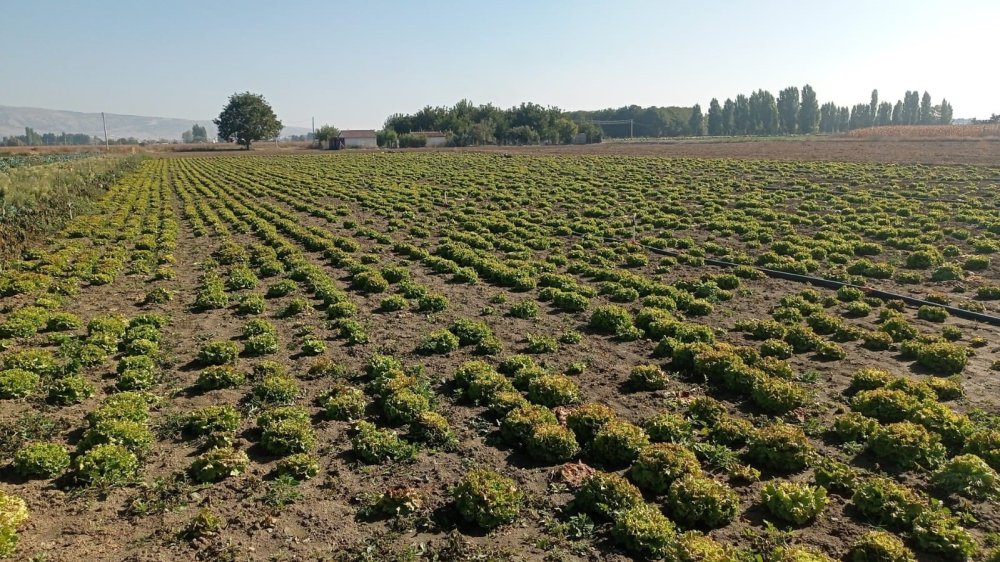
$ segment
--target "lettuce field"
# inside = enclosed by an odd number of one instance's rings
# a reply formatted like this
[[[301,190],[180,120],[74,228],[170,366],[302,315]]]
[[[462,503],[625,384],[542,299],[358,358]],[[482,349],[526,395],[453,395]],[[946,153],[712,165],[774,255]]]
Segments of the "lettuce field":
[[[878,562],[1000,560],[1000,235],[1000,167],[417,151],[404,152],[154,158],[135,164],[56,234],[29,247],[0,268],[0,557],[21,560],[666,560],[686,562]]]

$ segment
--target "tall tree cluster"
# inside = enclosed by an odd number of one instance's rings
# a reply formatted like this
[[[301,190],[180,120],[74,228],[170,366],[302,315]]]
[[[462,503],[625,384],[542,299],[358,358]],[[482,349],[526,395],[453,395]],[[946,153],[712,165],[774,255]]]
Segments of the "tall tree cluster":
[[[508,109],[502,109],[490,104],[476,106],[467,100],[463,100],[451,107],[425,107],[413,114],[394,114],[387,119],[384,131],[390,130],[400,136],[419,131],[439,131],[449,133],[449,144],[456,146],[491,144],[529,144],[538,143],[567,144],[572,142],[578,133],[584,133],[588,142],[598,142],[602,136],[599,126],[586,122],[577,122],[568,114],[556,107],[545,107],[532,103],[524,103]]]
[[[845,132],[853,129],[889,125],[932,124],[951,124],[953,107],[945,100],[934,106],[928,93],[906,92],[904,98],[894,103],[880,99],[878,90],[873,90],[870,98],[851,107],[839,106],[832,102],[820,104],[816,91],[808,84],[801,88],[790,86],[780,91],[777,97],[765,89],[723,100],[711,98],[706,111],[699,103],[691,107],[642,107],[635,105],[592,111],[565,111],[528,102],[504,110],[491,104],[479,105],[463,100],[450,107],[426,107],[412,114],[394,114],[387,119],[380,139],[399,139],[413,132],[440,131],[448,134],[448,143],[453,146],[494,144],[572,143],[578,133],[584,133],[587,142],[599,142],[602,137],[614,138],[641,137],[777,135]]]
[[[704,128],[708,135],[721,136],[832,133],[843,132],[854,129],[890,125],[950,124],[953,116],[952,106],[944,98],[938,106],[933,104],[928,92],[907,91],[903,98],[895,103],[880,99],[878,91],[873,89],[870,99],[850,107],[838,106],[831,101],[820,105],[815,91],[809,84],[801,88],[791,86],[780,91],[776,97],[767,90],[758,90],[748,95],[741,94],[721,102],[716,97],[711,100],[704,121]],[[696,122],[696,115],[691,115],[688,125],[688,135],[702,135],[702,125]]]

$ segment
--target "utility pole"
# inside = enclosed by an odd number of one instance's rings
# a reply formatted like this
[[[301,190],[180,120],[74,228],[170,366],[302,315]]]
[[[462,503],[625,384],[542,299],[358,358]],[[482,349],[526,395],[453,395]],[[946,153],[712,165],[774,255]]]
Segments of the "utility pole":
[[[108,136],[106,124],[105,113],[103,112],[101,113],[105,139],[106,149],[107,152],[110,152]]]

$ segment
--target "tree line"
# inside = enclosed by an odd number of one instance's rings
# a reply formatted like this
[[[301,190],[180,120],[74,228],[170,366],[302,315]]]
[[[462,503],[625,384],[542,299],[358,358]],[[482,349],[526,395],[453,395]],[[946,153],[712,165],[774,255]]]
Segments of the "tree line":
[[[208,142],[208,136],[206,127],[194,124],[190,130],[182,132],[181,138],[183,143],[203,143]]]
[[[724,100],[712,99],[705,113],[699,103],[691,107],[643,107],[635,105],[591,111],[563,111],[556,107],[527,103],[503,110],[491,104],[479,105],[463,100],[451,107],[426,107],[412,114],[397,113],[389,117],[379,135],[380,146],[411,146],[410,141],[420,144],[410,133],[424,131],[440,131],[448,134],[448,144],[452,146],[491,144],[563,144],[578,141],[577,134],[582,132],[584,142],[598,142],[603,138],[701,136],[783,135],[845,132],[854,129],[888,125],[951,124],[953,115],[952,105],[945,99],[935,106],[928,92],[907,91],[902,99],[895,102],[880,101],[878,91],[873,89],[870,99],[851,107],[839,106],[832,102],[820,104],[815,90],[809,85],[800,88],[793,86],[781,90],[777,96],[763,89]]]
[[[104,144],[103,138],[84,133],[39,133],[30,127],[26,127],[24,135],[11,135],[0,138],[0,145],[11,147],[22,146],[45,146],[68,145],[93,145]],[[108,139],[109,144],[124,145],[137,145],[146,142],[133,137]]]
[[[602,134],[600,127],[594,123],[576,121],[567,113],[556,107],[525,103],[504,110],[492,104],[476,105],[467,100],[462,100],[451,107],[435,107],[427,106],[413,114],[394,114],[386,120],[383,134],[393,133],[400,139],[411,133],[425,131],[440,131],[448,134],[448,144],[454,146],[493,144],[532,144],[541,143],[564,144],[574,142],[579,133],[583,133],[581,140],[588,142],[600,142]]]
[[[953,116],[953,108],[945,98],[939,105],[934,105],[930,94],[925,91],[922,96],[916,91],[907,91],[902,99],[895,102],[880,101],[878,91],[873,89],[870,100],[847,107],[828,102],[820,106],[814,89],[806,84],[801,90],[794,86],[782,89],[776,97],[767,90],[758,90],[748,95],[741,94],[720,104],[716,97],[711,100],[707,113],[703,117],[700,105],[694,105],[689,120],[688,134],[695,136],[783,135],[844,132],[855,129],[891,125],[910,125],[951,124]]]

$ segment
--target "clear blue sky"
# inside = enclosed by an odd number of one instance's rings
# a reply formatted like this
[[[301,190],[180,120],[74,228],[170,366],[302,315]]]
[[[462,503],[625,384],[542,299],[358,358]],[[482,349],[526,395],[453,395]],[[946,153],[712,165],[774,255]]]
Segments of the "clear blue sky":
[[[985,117],[1000,110],[1000,76],[995,63],[1000,50],[1000,0],[750,1],[683,2],[626,0],[388,1],[144,1],[7,0],[2,3],[0,34],[6,47],[0,61],[0,104],[199,119],[217,116],[229,93],[248,90],[264,94],[287,126],[309,126],[311,118],[343,128],[379,128],[389,113],[414,111],[425,105],[449,105],[462,98],[506,107],[526,100],[573,110],[628,105],[690,105],[764,88],[776,93],[782,86],[812,84],[821,100],[847,105],[869,100],[872,87],[894,102],[908,89],[928,90],[937,103],[943,95],[955,106],[955,117]]]

